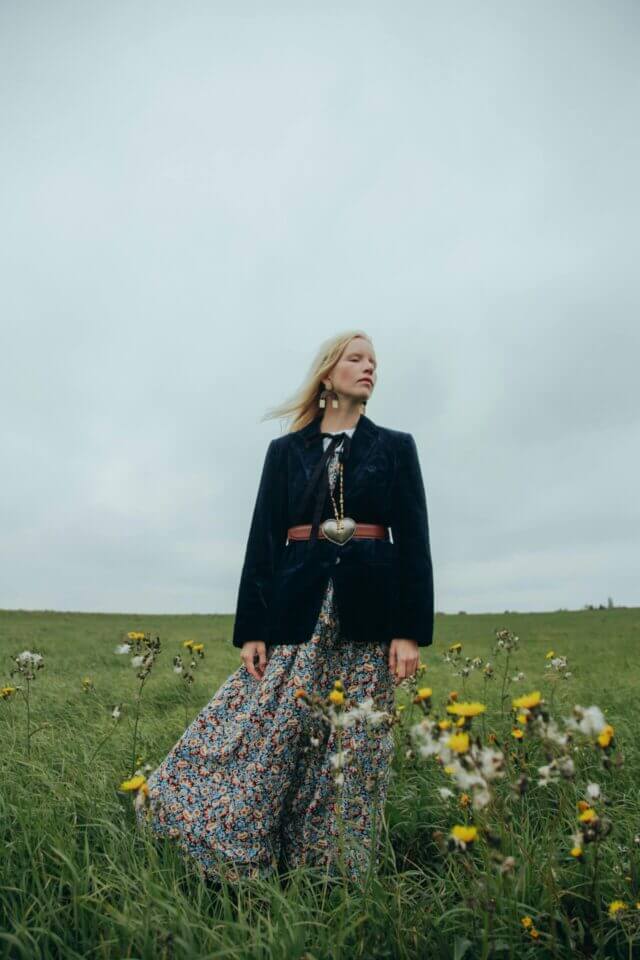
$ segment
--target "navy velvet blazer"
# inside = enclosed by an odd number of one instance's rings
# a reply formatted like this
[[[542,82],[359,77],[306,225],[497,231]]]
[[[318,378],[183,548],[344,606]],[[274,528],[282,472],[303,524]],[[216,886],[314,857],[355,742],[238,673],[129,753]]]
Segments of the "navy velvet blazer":
[[[426,498],[415,440],[411,434],[377,425],[362,413],[353,432],[348,459],[344,462],[344,511],[357,522],[379,523],[391,528],[392,540],[352,538],[341,546],[326,540],[287,541],[287,527],[312,522],[313,502],[301,516],[301,505],[306,485],[324,450],[321,437],[307,447],[305,440],[320,430],[321,414],[304,428],[271,440],[267,450],[254,509],[239,587],[232,643],[239,648],[247,641],[264,641],[267,647],[277,644],[298,644],[309,640],[315,628],[329,577],[333,578],[341,636],[357,642],[389,642],[394,638],[412,638],[421,646],[429,646],[433,641],[434,593]],[[327,494],[321,520],[334,516],[331,498]]]

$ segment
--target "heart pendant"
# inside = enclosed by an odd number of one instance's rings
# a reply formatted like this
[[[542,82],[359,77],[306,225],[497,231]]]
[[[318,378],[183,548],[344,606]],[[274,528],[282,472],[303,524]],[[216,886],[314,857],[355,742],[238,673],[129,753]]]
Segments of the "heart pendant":
[[[332,542],[341,545],[347,542],[355,534],[356,523],[351,517],[344,517],[341,523],[341,529],[338,528],[338,522],[334,519],[330,518],[322,522],[320,526],[325,536]]]

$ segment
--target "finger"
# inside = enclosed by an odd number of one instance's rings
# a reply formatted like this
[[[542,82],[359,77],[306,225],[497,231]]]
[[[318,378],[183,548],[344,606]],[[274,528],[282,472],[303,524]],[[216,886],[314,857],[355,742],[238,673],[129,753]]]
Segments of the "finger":
[[[254,678],[259,679],[257,675],[255,667],[252,659],[246,658],[245,661],[245,666],[247,670]]]

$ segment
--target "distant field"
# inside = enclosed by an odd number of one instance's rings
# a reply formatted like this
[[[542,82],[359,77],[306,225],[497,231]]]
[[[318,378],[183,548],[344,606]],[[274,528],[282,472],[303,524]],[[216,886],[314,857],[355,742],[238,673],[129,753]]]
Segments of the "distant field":
[[[604,956],[635,956],[627,932],[606,917],[607,902],[621,897],[640,914],[640,710],[640,608],[525,614],[437,615],[434,644],[420,652],[427,669],[419,683],[432,688],[434,704],[441,713],[449,690],[457,689],[462,700],[486,700],[490,725],[508,739],[510,722],[498,717],[498,693],[505,660],[492,653],[498,629],[518,635],[519,647],[509,660],[509,678],[524,672],[524,679],[508,683],[509,698],[536,690],[551,696],[546,654],[566,657],[572,677],[554,684],[553,715],[567,716],[574,704],[599,706],[613,727],[623,763],[603,772],[585,752],[583,783],[594,778],[606,786],[608,808],[616,811],[614,830],[603,844],[595,887],[588,863],[569,863],[564,852],[579,789],[572,782],[537,790],[535,804],[516,808],[504,837],[522,871],[517,882],[499,878],[499,909],[465,900],[468,871],[461,861],[451,862],[431,839],[462,816],[435,796],[435,784],[445,783],[432,758],[408,767],[399,743],[396,775],[388,806],[390,854],[384,877],[362,897],[318,902],[312,890],[301,887],[294,898],[263,892],[258,920],[246,902],[239,914],[202,889],[170,848],[153,855],[134,834],[131,797],[118,792],[119,781],[131,774],[132,715],[137,683],[128,658],[113,652],[131,630],[160,636],[161,652],[143,692],[136,753],[143,762],[158,763],[229,674],[240,666],[240,651],[231,646],[231,615],[159,616],[0,611],[0,687],[21,682],[9,676],[13,656],[26,649],[43,655],[45,666],[30,685],[31,758],[26,758],[26,705],[15,695],[0,701],[0,750],[4,782],[0,797],[0,832],[4,851],[0,863],[0,945],[0,957],[159,957],[220,956],[284,958],[454,956],[454,944],[458,956],[591,956],[596,944],[606,945]],[[462,656],[493,662],[496,673],[486,686],[478,669],[463,682],[442,658],[452,644],[462,643]],[[171,666],[186,639],[205,645],[187,701],[183,683]],[[521,916],[535,916],[544,932],[539,942],[526,938]],[[123,704],[123,718],[115,724],[110,713],[114,704]],[[564,799],[545,828],[556,794]],[[407,690],[398,691],[398,703],[409,704]],[[557,882],[565,893],[549,892]]]

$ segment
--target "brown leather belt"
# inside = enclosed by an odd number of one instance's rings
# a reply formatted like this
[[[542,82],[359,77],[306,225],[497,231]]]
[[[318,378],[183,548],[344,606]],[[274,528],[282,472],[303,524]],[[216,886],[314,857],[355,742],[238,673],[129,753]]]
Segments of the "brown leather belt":
[[[366,538],[389,539],[388,531],[388,527],[381,524],[356,522],[355,530],[352,536],[356,538]],[[289,540],[298,540],[309,539],[311,531],[312,524],[302,524],[288,528],[287,535]],[[328,539],[325,535],[321,527],[318,528],[318,539]]]

